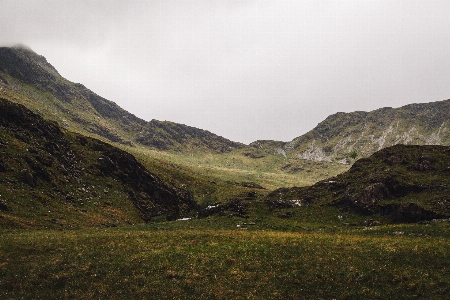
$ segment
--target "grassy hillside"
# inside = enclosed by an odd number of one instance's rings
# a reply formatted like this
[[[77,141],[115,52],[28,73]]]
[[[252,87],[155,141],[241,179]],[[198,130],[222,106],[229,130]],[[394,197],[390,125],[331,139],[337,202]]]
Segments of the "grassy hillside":
[[[142,166],[133,156],[106,143],[77,134],[61,130],[56,123],[45,120],[22,106],[0,98],[0,225],[17,227],[63,227],[114,226],[147,221],[156,216],[164,216],[170,219],[174,219],[196,211],[198,207],[187,191],[181,188],[170,187]]]
[[[246,146],[232,142],[203,130],[170,122],[143,121],[81,85],[67,81],[41,56],[25,48],[0,48],[0,237],[0,299],[11,299],[359,299],[446,299],[450,290],[449,274],[450,264],[450,146],[399,146],[384,148],[394,143],[448,143],[448,101],[426,105],[413,105],[398,109],[383,109],[369,113],[338,114],[331,116],[308,134],[292,142],[258,141]],[[344,159],[354,165],[336,163]],[[384,147],[369,157],[356,160]]]
[[[272,154],[259,158],[255,158],[249,157],[245,154],[248,148],[218,155],[213,153],[208,153],[178,154],[168,152],[148,151],[145,149],[135,149],[127,148],[133,153],[140,157],[139,153],[143,156],[158,158],[172,162],[175,164],[189,168],[197,173],[215,180],[239,182],[253,182],[269,190],[287,186],[303,186],[310,185],[322,179],[336,175],[343,171],[348,170],[349,166],[335,163],[319,162],[313,162],[294,158],[288,159],[281,155],[276,155]]]

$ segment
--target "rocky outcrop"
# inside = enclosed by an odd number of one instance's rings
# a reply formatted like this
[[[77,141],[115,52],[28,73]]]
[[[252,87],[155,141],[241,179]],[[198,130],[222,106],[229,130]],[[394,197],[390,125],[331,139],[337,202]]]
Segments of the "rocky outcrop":
[[[333,206],[365,215],[389,217],[393,222],[415,222],[450,216],[450,204],[447,200],[450,189],[450,146],[415,146],[397,145],[380,150],[369,157],[357,160],[348,171],[337,176],[317,183],[310,187],[302,188],[284,188],[271,192],[268,196],[268,200],[285,202],[289,200],[296,200],[309,205],[326,206]]]

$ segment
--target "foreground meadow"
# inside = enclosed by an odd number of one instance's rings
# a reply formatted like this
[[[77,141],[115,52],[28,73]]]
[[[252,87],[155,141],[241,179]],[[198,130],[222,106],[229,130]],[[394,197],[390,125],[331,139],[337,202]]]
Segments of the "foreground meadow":
[[[116,228],[65,231],[11,230],[2,230],[0,244],[0,299],[294,299],[409,299],[413,298],[430,299],[445,299],[450,292],[450,240],[448,223],[438,223],[426,225],[394,225],[369,228],[359,227],[345,228],[333,227],[290,232],[256,229],[241,230],[227,226],[217,230],[204,230],[202,222],[194,220],[186,222],[172,222]]]

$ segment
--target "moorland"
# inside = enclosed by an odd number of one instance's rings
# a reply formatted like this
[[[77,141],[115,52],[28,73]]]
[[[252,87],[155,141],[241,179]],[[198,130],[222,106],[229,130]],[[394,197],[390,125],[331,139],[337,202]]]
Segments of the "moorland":
[[[0,298],[5,299],[374,299],[445,299],[450,291],[450,200],[449,196],[450,178],[450,100],[408,105],[400,108],[383,108],[370,112],[337,113],[327,118],[309,132],[289,142],[273,141],[256,141],[248,145],[234,142],[205,130],[166,121],[142,120],[80,84],[64,79],[45,58],[24,47],[1,47],[0,56]]]

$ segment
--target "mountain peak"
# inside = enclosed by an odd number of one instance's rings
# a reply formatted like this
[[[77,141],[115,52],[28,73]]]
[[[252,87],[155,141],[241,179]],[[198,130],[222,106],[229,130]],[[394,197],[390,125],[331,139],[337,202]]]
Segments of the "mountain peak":
[[[49,81],[55,80],[60,76],[57,70],[49,63],[47,61],[45,57],[36,53],[29,47],[21,45],[17,45],[12,47],[0,47],[0,56],[1,60],[0,65],[0,71],[4,72],[26,84],[32,84],[41,85]]]

